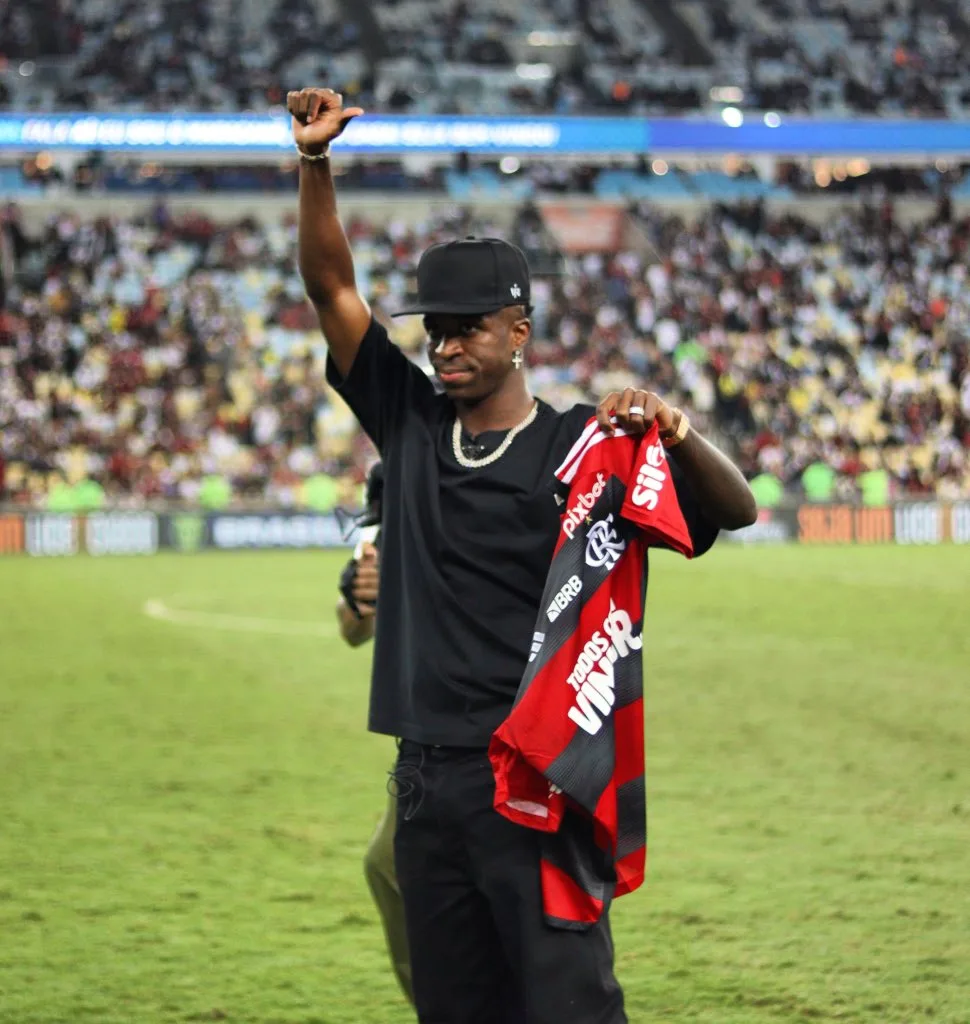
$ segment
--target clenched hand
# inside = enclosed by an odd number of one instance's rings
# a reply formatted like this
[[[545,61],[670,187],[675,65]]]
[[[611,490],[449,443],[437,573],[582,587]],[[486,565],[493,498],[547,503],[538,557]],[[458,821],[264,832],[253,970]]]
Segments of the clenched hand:
[[[287,93],[287,108],[292,118],[293,137],[297,146],[309,154],[319,154],[330,142],[341,134],[352,119],[365,113],[361,107],[343,108],[343,97],[330,88],[305,88]]]

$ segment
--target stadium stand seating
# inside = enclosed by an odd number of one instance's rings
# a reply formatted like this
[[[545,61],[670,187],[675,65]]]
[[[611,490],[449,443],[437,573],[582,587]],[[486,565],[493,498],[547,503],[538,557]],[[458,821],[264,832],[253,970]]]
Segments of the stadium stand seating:
[[[682,0],[674,6],[703,40],[724,84],[743,87],[746,103],[754,108],[806,113],[869,114],[951,117],[963,117],[970,93],[960,54],[970,36],[967,4],[955,0],[921,3],[914,0],[742,0],[726,4],[716,0]]]
[[[797,490],[802,469],[821,457],[838,471],[838,496],[850,498],[865,468],[886,467],[897,493],[957,497],[970,489],[970,290],[965,286],[970,223],[935,221],[904,228],[887,207],[847,210],[818,228],[791,215],[770,216],[758,205],[716,206],[692,224],[644,203],[634,212],[646,245],[607,255],[558,255],[535,208],[521,207],[512,234],[527,250],[534,267],[562,265],[567,273],[537,277],[530,363],[533,388],[556,406],[592,398],[639,379],[687,408],[703,428],[726,440],[750,477],[767,470]],[[158,204],[144,218],[126,221],[53,214],[38,238],[21,229],[15,207],[5,210],[0,235],[5,294],[0,321],[0,425],[6,501],[42,505],[55,481],[95,477],[115,504],[134,505],[158,498],[193,500],[208,474],[229,478],[236,496],[297,503],[303,479],[322,471],[351,483],[369,444],[323,379],[323,347],[296,271],[294,218],[265,227],[251,220],[219,225],[202,214],[176,216]],[[403,300],[418,253],[434,239],[497,229],[467,212],[409,227],[395,219],[381,225],[356,217],[348,225],[363,289],[382,318]],[[419,320],[394,321],[394,338],[420,362],[426,363]]]
[[[750,477],[770,471],[796,492],[805,467],[820,459],[838,471],[837,494],[851,499],[866,468],[886,468],[897,492],[957,497],[970,492],[970,301],[966,284],[970,223],[953,209],[970,198],[968,167],[950,160],[898,167],[783,161],[771,171],[732,159],[670,163],[637,153],[618,163],[473,158],[454,153],[452,162],[338,161],[341,191],[448,197],[457,211],[411,227],[395,219],[355,219],[350,228],[362,286],[382,317],[402,300],[419,252],[436,238],[488,229],[487,204],[517,209],[513,233],[538,271],[530,368],[535,389],[555,405],[591,399],[632,379],[648,380],[727,445]],[[970,42],[970,0],[681,0],[661,5],[639,0],[478,0],[360,0],[169,0],[153,5],[103,0],[0,0],[0,110],[251,111],[280,108],[287,89],[324,81],[369,108],[417,113],[653,115],[720,110],[727,104],[790,114],[964,118],[970,104],[970,75],[960,58]],[[40,236],[23,229],[15,206],[0,214],[0,499],[43,506],[57,481],[95,477],[116,504],[195,499],[206,476],[224,475],[238,498],[298,503],[303,480],[320,471],[354,483],[368,444],[323,380],[322,346],[295,270],[293,220],[220,223],[203,214],[172,213],[160,199],[208,192],[293,194],[296,162],[179,166],[103,154],[83,157],[76,166],[29,154],[0,162],[0,196],[46,201],[90,193],[155,200],[143,217],[100,219],[78,212],[52,214]],[[533,203],[577,195],[627,208],[634,227],[616,253],[559,253]],[[799,218],[793,202],[825,191],[865,200],[823,221]],[[918,223],[895,219],[888,196],[938,200],[936,216]],[[420,324],[394,323],[395,339],[423,362]]]
[[[970,177],[964,164],[940,161],[940,166],[872,166],[865,160],[824,161],[828,171],[813,173],[811,160],[779,162],[772,179],[735,158],[678,164],[640,157],[624,166],[527,159],[468,158],[462,155],[419,165],[392,159],[361,159],[339,162],[341,191],[377,191],[389,193],[447,194],[458,202],[503,200],[512,203],[547,194],[587,195],[611,201],[649,199],[659,203],[704,200],[727,202],[756,199],[789,200],[795,196],[837,194],[879,201],[884,195],[960,199],[970,196]],[[297,185],[297,162],[288,154],[281,162],[213,164],[163,163],[102,154],[83,158],[65,170],[51,160],[41,166],[33,155],[0,165],[0,196],[14,197],[49,193],[53,196],[94,193],[189,194],[203,192],[294,193]]]
[[[336,0],[240,0],[171,0],[151,5],[103,0],[35,0],[31,3],[0,2],[0,56],[8,62],[0,77],[0,105],[25,109],[135,110],[140,109],[260,110],[280,105],[286,90],[311,81],[327,81],[369,106],[420,113],[532,113],[537,111],[660,114],[718,107],[711,90],[735,88],[749,108],[797,113],[872,114],[961,118],[970,106],[970,76],[961,57],[970,41],[970,5],[964,0],[682,0],[661,6],[640,0],[540,0],[526,5],[512,0],[384,0],[342,7]]]

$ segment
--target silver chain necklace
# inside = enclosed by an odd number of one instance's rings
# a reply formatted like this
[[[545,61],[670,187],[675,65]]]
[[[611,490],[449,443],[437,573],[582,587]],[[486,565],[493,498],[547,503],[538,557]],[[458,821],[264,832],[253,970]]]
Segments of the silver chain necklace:
[[[493,452],[481,459],[473,459],[464,455],[461,448],[461,421],[456,417],[452,433],[452,441],[453,453],[457,462],[466,469],[481,468],[491,464],[498,460],[508,449],[517,435],[532,423],[538,414],[538,403],[535,402],[531,410],[523,420],[510,430],[500,445]]]

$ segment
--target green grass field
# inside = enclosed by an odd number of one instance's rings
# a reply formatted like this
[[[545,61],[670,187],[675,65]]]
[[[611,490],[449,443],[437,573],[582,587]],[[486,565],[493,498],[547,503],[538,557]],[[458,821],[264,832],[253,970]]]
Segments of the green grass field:
[[[413,1019],[395,989],[361,871],[362,854],[383,805],[393,742],[364,732],[369,652],[343,649],[332,627],[339,553],[262,553],[108,559],[0,560],[0,1021],[12,1024],[118,1024],[201,1021],[393,1024]],[[741,549],[724,546],[693,565],[670,555],[655,558],[646,637],[650,861],[646,886],[614,908],[619,967],[632,1022],[751,1024],[787,1021],[970,1022],[970,548]]]

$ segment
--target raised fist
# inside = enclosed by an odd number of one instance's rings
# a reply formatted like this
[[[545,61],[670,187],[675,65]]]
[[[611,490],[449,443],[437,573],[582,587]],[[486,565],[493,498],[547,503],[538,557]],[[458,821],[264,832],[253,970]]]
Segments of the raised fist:
[[[328,88],[306,88],[298,91],[292,91],[287,94],[287,108],[292,117],[292,128],[294,140],[298,147],[311,154],[319,153],[334,139],[339,136],[352,119],[363,114],[363,109],[358,107],[343,108],[343,96]]]

